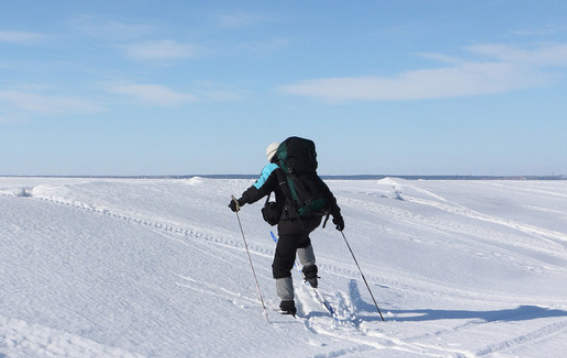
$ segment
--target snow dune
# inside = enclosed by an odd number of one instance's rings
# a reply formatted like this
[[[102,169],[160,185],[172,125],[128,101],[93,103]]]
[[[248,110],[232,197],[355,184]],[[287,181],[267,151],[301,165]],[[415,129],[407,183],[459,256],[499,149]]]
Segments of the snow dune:
[[[347,236],[387,322],[382,322],[340,233],[329,227],[311,235],[320,268],[321,294],[332,304],[342,319],[332,320],[295,273],[295,281],[299,314],[298,320],[273,312],[278,304],[270,268],[274,245],[269,232],[275,229],[261,221],[260,203],[246,207],[239,213],[271,322],[264,320],[236,216],[227,207],[231,194],[239,195],[253,181],[197,178],[181,180],[20,178],[0,178],[0,358],[165,357],[356,357],[421,358],[430,357],[563,358],[567,342],[567,181],[409,181],[400,179],[327,181],[344,212]]]

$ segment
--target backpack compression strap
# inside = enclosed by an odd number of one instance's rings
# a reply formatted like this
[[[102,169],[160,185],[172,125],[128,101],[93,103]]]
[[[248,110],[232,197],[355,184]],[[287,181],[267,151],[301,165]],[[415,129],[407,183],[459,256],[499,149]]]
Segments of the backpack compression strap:
[[[283,173],[283,170],[277,170],[276,168],[276,173],[278,180],[279,185],[287,200],[297,202],[298,200],[297,191],[296,193],[295,187],[291,180],[287,179],[288,174],[287,173]]]

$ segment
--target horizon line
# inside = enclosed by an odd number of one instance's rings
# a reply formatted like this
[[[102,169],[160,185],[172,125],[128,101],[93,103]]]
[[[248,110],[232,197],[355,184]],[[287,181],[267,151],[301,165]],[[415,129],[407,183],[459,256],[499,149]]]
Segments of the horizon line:
[[[560,174],[544,175],[445,175],[441,174],[437,175],[396,175],[374,174],[324,175],[319,175],[322,179],[333,180],[379,180],[387,178],[396,178],[410,180],[567,180],[567,175]],[[186,174],[182,175],[0,175],[0,178],[68,178],[87,179],[91,178],[96,179],[190,179],[195,177],[210,179],[258,179],[258,174]]]

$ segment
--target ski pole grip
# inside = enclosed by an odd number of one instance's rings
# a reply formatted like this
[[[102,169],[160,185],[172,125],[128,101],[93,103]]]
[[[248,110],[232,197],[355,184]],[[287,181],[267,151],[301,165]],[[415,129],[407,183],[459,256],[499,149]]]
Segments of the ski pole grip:
[[[232,200],[236,203],[236,210],[237,212],[240,211],[240,205],[238,201],[235,197],[234,195],[231,195]]]

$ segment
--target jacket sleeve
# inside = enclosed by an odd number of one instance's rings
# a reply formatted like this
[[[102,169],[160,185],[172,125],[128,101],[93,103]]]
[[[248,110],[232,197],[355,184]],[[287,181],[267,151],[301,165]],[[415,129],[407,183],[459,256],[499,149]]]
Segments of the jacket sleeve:
[[[267,165],[262,171],[262,173],[258,180],[250,187],[245,191],[243,193],[241,199],[243,203],[247,204],[251,204],[256,202],[263,198],[276,189],[278,185],[278,180],[275,171],[280,168],[276,164],[272,163]]]
[[[331,208],[330,212],[333,217],[334,218],[341,217],[341,210],[337,203],[337,201],[333,194],[325,182],[323,181],[324,186],[328,192],[328,195],[331,199]]]

